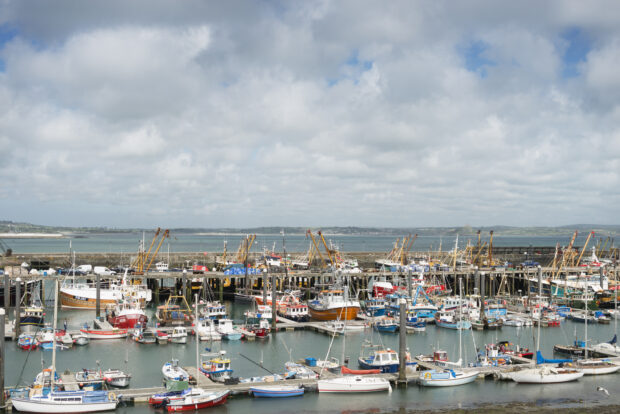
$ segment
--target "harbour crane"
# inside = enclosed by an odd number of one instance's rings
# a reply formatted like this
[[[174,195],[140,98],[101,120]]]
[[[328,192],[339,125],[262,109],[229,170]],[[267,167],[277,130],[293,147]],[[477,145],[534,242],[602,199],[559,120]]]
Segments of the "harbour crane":
[[[160,248],[163,243],[164,239],[169,237],[169,231],[167,228],[163,233],[155,251],[151,256],[151,252],[158,238],[161,233],[161,228],[158,227],[152,240],[148,250],[144,250],[144,240],[141,241],[141,246],[138,252],[138,254],[131,266],[135,268],[135,274],[139,275],[143,275],[150,267]]]
[[[562,255],[562,260],[553,276],[553,280],[557,278],[562,268],[567,265],[569,259],[572,259],[573,253],[573,246],[575,241],[578,234],[578,230],[575,230],[571,239],[568,246],[563,250]]]
[[[329,258],[332,266],[335,266],[338,258],[338,251],[334,249],[331,249],[328,247],[324,237],[321,231],[319,229],[318,233],[326,251]]]
[[[256,234],[250,234],[245,237],[240,243],[239,248],[237,252],[236,261],[239,263],[246,263],[250,250],[256,238]]]
[[[308,229],[306,233],[306,237],[310,236],[312,243],[309,256],[309,264],[311,264],[314,258],[315,254],[320,258],[321,263],[321,267],[324,268],[326,267],[326,262],[323,256],[313,235],[310,229]]]
[[[580,261],[584,253],[591,238],[592,237],[594,236],[594,231],[591,231],[586,240],[579,256],[575,265],[575,266],[579,266]]]

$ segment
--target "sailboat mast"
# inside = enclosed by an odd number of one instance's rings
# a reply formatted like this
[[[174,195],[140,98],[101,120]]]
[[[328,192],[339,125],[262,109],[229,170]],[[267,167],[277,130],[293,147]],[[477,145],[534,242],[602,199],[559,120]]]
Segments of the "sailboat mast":
[[[459,366],[463,365],[462,364],[462,330],[463,326],[462,311],[462,278],[459,278],[459,320],[457,323],[457,328],[459,332]],[[461,323],[461,326],[459,327],[458,323]]]
[[[199,344],[200,338],[196,329],[195,341],[196,339],[196,367],[197,377],[201,376],[200,375],[199,362]],[[196,292],[195,297],[195,316],[194,323],[197,328],[198,324],[198,295]]]
[[[542,305],[539,309],[538,318],[537,336],[536,347],[536,355],[540,349],[540,328],[542,321]],[[540,302],[542,299],[542,267],[538,265],[538,281],[539,289],[538,298]]]
[[[346,336],[346,322],[347,318],[346,315],[348,308],[348,289],[349,287],[347,283],[345,283],[344,288],[344,308],[343,308],[345,313],[343,329],[343,336],[342,357],[342,365],[345,366],[345,358]],[[347,280],[345,276],[345,281]]]
[[[57,318],[57,313],[58,291],[59,287],[58,276],[55,280],[54,308],[53,328],[52,355],[52,362],[51,383],[51,387],[50,392],[53,391],[54,386],[54,382],[56,371],[56,340]]]
[[[585,343],[584,341],[585,348],[585,352],[584,356],[586,360],[588,357],[588,347],[587,349],[588,343],[587,329],[588,321],[588,287],[587,282],[584,289],[585,291]]]

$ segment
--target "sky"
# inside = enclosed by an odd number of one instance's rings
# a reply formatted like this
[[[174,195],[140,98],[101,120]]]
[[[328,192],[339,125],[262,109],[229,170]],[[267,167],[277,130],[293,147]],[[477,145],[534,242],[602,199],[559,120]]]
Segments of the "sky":
[[[57,1],[0,0],[0,219],[63,226],[156,227],[351,226],[443,226],[474,225],[553,226],[579,223],[620,224],[620,4],[616,1],[344,1],[201,1],[153,0]]]

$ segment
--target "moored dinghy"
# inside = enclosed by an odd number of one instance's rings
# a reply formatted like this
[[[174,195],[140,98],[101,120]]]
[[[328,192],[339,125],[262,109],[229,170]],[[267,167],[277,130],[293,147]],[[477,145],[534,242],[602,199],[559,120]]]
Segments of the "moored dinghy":
[[[421,372],[419,378],[419,384],[425,386],[441,387],[446,386],[453,386],[466,384],[475,381],[478,375],[478,371],[468,371],[448,369],[444,371],[430,370]]]
[[[250,392],[256,397],[268,397],[275,398],[299,396],[304,394],[304,388],[300,386],[290,386],[268,385],[262,386],[256,386],[250,388]]]
[[[323,379],[318,381],[318,392],[344,393],[367,392],[374,392],[387,391],[391,392],[392,389],[388,380],[383,378],[355,376],[346,376],[337,378]]]
[[[174,400],[167,404],[166,409],[168,412],[191,411],[218,405],[225,403],[227,398],[230,393],[230,390],[213,391],[209,392],[202,390],[202,392],[198,394],[192,393],[187,394],[183,399]]]

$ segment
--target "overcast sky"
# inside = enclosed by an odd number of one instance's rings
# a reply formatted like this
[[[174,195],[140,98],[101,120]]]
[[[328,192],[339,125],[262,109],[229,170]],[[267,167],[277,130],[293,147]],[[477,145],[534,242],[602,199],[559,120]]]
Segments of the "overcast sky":
[[[345,226],[558,225],[580,223],[618,224],[620,208],[620,4],[616,1],[287,1],[5,1],[0,1],[0,219],[53,225],[132,227]]]

